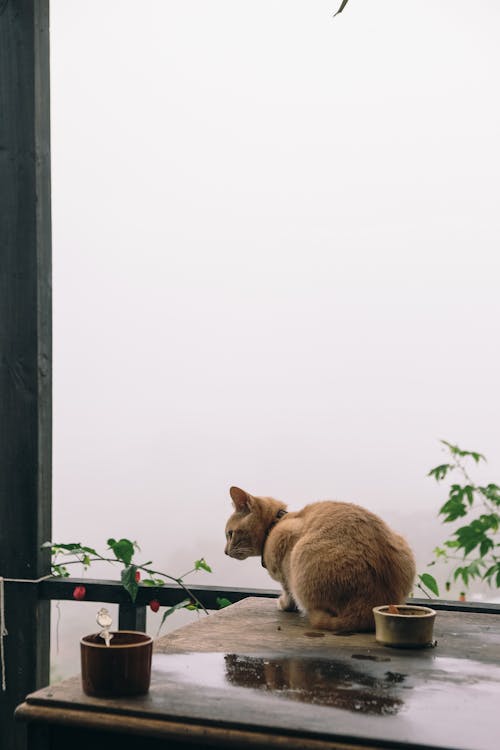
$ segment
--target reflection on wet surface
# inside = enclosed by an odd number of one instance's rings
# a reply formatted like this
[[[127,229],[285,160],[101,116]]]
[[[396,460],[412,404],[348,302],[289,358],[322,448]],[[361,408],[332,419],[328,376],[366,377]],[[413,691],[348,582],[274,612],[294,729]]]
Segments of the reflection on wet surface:
[[[404,703],[395,690],[405,679],[405,675],[388,671],[383,676],[375,676],[355,668],[346,662],[312,657],[262,657],[225,654],[226,678],[234,686],[251,688],[269,692],[276,696],[302,702],[333,707],[365,714],[386,715],[396,714]]]
[[[386,662],[391,661],[391,657],[369,654],[351,654],[351,658],[358,660],[363,660],[381,662]]]
[[[375,648],[335,649],[330,648],[318,653],[288,652],[239,654],[224,652],[190,652],[154,655],[153,664],[153,683],[149,698],[153,710],[181,716],[192,715],[231,724],[243,723],[250,726],[328,734],[334,732],[340,736],[358,737],[371,746],[410,746],[415,737],[419,747],[464,750],[498,750],[498,738],[496,712],[500,696],[500,664],[492,660],[482,662],[442,655],[439,650],[413,652],[387,651]]]

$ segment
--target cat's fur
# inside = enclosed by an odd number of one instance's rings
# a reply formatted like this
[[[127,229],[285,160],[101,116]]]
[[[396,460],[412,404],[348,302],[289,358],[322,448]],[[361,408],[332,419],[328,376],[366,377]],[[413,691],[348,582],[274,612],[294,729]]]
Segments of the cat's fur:
[[[278,511],[287,509],[285,503],[268,497],[255,497],[237,487],[231,487],[230,494],[235,508],[226,525],[226,554],[237,559],[262,555],[262,561],[272,578],[281,584],[283,592],[278,601],[278,607],[283,610],[299,609],[307,614],[312,627],[340,632],[374,630],[372,607],[380,605],[404,603],[411,590],[415,575],[415,564],[412,552],[405,540],[394,532],[376,515],[357,505],[340,502],[326,501],[313,503],[296,512],[290,512],[278,519]]]

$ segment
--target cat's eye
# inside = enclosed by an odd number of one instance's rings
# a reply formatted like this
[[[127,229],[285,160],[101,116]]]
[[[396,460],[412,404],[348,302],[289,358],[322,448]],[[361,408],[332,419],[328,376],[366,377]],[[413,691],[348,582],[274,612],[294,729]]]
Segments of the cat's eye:
[[[227,536],[230,540],[233,534],[233,531],[232,530],[228,530],[227,532]]]

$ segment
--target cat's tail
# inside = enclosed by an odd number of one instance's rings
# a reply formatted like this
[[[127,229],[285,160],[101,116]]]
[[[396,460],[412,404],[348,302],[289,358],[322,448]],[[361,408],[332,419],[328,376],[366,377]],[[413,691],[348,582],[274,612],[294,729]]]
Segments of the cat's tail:
[[[365,607],[358,609],[354,607],[348,612],[345,612],[341,615],[335,615],[326,610],[318,609],[309,610],[307,614],[310,623],[313,628],[333,631],[340,634],[345,633],[374,631],[374,620],[372,610]]]

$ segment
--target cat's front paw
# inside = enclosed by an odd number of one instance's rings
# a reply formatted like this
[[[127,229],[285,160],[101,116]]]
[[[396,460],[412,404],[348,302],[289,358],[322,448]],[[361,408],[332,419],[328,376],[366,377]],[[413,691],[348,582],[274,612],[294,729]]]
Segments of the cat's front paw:
[[[296,603],[291,595],[285,592],[283,592],[277,601],[277,605],[279,610],[284,611],[296,611],[297,609]]]

